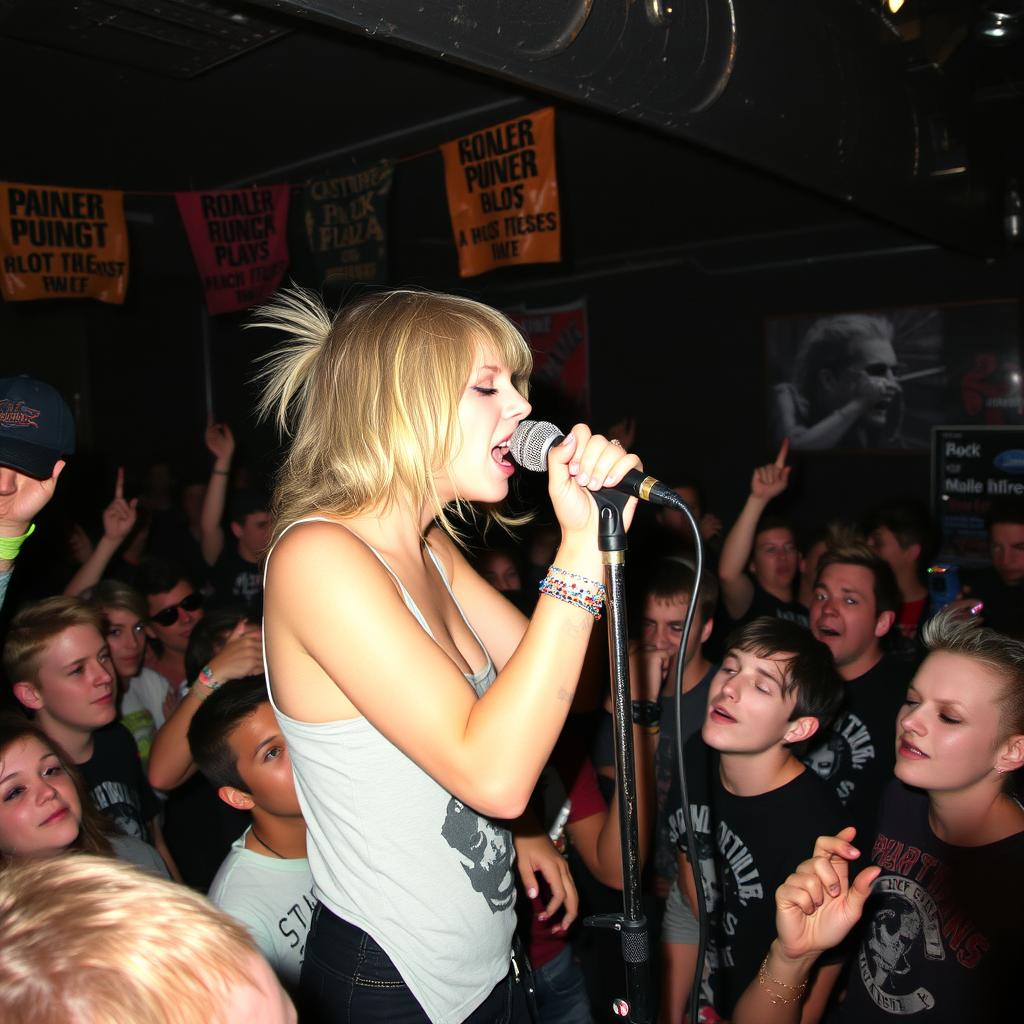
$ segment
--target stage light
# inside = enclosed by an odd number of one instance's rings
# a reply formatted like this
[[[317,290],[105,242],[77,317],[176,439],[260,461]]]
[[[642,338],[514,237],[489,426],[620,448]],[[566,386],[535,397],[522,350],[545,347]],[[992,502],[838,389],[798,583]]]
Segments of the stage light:
[[[1003,44],[1019,40],[1024,29],[1024,6],[1020,0],[994,0],[980,14],[976,30],[985,41],[996,44]]]
[[[900,11],[904,5],[904,0],[886,0],[886,5],[890,13],[894,15]]]

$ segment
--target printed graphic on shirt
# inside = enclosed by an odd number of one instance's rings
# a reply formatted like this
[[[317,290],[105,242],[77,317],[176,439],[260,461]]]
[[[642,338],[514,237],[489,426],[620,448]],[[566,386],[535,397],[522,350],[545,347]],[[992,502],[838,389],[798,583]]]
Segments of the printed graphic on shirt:
[[[460,854],[463,868],[473,888],[484,896],[493,914],[512,907],[515,899],[515,886],[511,868],[513,852],[511,833],[506,829],[498,828],[486,818],[453,797],[449,801],[441,833],[447,844]]]
[[[91,790],[91,797],[96,807],[113,820],[117,827],[123,834],[148,841],[148,836],[142,823],[142,813],[136,792],[120,782],[108,781],[100,783]]]
[[[311,888],[308,893],[303,893],[303,904],[294,903],[279,920],[278,927],[281,936],[292,950],[298,949],[298,962],[300,967],[303,961],[306,941],[313,914],[317,904],[316,898]]]
[[[944,961],[943,971],[959,966],[972,970],[980,964],[991,943],[955,905],[949,869],[935,856],[880,834],[873,845],[872,861],[893,873],[883,873],[874,885],[869,917],[858,957],[858,973],[871,1000],[886,1013],[908,1016],[936,1007],[937,1000],[926,982],[939,977],[932,972]]]
[[[851,711],[840,715],[824,742],[803,758],[805,764],[824,780],[832,783],[841,802],[845,805],[857,786],[856,773],[861,772],[875,759],[876,753],[872,737],[863,720]]]

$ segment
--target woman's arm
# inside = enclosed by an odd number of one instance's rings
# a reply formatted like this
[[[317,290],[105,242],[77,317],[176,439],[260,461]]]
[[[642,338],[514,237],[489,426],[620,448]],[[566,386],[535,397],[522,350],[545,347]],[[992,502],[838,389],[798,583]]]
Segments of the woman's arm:
[[[838,972],[836,964],[821,968],[809,994],[806,989],[817,959],[821,953],[838,945],[859,921],[872,885],[882,869],[868,866],[850,883],[849,863],[861,855],[851,844],[856,830],[847,827],[836,836],[823,836],[818,839],[812,858],[802,863],[776,892],[776,915],[777,937],[770,946],[764,965],[734,1007],[733,1024],[797,1024],[803,1019],[810,1021],[823,1004]],[[805,1001],[808,1016],[803,1018]]]
[[[311,722],[339,718],[342,702],[331,702],[323,684],[325,674],[352,707],[448,790],[484,814],[511,819],[520,816],[569,712],[594,620],[587,611],[544,594],[524,634],[500,637],[500,622],[517,622],[496,598],[487,596],[483,611],[468,602],[477,590],[471,570],[455,565],[452,583],[485,644],[495,644],[495,662],[508,657],[489,691],[479,700],[449,656],[423,631],[407,609],[388,574],[364,544],[348,531],[325,523],[308,523],[291,531],[279,544],[269,567],[266,595],[267,650],[278,704],[286,714]],[[554,447],[549,455],[549,492],[564,533],[556,564],[593,581],[602,579],[602,564],[596,542],[597,507],[579,478],[615,483],[639,461],[578,425],[567,444]],[[278,651],[287,649],[287,668],[273,665]]]

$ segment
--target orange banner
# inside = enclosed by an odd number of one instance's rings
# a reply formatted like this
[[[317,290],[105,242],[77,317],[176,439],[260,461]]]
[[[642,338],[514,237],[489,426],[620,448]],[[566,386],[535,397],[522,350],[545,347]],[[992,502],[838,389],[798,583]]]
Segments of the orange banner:
[[[445,163],[447,195],[454,236],[458,252],[460,277],[470,277],[498,267],[519,264],[556,262],[560,260],[560,216],[554,144],[554,108],[549,107],[459,138],[440,147]]]
[[[7,301],[65,298],[92,298],[112,304],[123,304],[128,284],[128,240],[123,211],[122,191],[78,189],[15,183],[0,183],[0,290]]]

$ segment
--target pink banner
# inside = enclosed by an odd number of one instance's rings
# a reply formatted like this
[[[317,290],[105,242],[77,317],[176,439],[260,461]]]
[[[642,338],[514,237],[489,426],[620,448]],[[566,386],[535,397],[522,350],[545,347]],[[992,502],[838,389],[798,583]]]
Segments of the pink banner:
[[[175,196],[203,285],[209,314],[219,314],[247,309],[269,297],[279,286],[289,263],[286,228],[290,187],[288,184],[218,192],[182,192]]]

